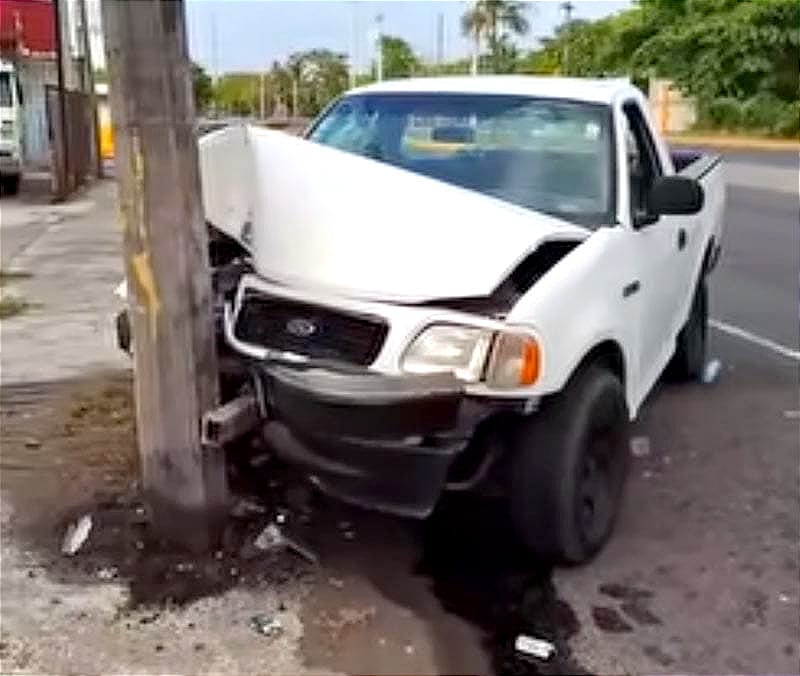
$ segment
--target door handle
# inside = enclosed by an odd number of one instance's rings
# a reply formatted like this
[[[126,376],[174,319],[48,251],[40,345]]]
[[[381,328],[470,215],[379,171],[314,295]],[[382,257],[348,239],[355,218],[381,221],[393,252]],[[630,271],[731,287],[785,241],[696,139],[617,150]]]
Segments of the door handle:
[[[687,241],[687,234],[685,228],[679,228],[677,235],[677,244],[678,250],[682,250],[686,247]]]

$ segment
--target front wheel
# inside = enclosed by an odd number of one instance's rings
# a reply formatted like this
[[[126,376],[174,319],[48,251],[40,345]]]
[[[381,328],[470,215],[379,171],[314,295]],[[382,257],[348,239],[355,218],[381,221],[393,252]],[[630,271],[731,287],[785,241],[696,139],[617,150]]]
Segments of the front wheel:
[[[600,365],[591,365],[572,378],[567,387],[521,428],[518,436],[511,482],[511,500],[512,516],[518,533],[524,544],[538,557],[554,563],[580,564],[592,558],[603,546],[611,535],[621,503],[628,464],[627,411],[622,383],[612,372]]]

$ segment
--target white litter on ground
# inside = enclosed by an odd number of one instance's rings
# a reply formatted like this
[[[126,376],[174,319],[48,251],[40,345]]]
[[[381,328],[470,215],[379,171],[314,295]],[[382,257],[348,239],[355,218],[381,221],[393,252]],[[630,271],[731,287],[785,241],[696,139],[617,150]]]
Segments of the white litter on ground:
[[[716,382],[720,373],[722,365],[720,359],[714,359],[707,362],[704,368],[702,379],[703,384],[712,384]]]
[[[71,556],[77,553],[86,541],[92,528],[93,523],[91,515],[86,514],[69,526],[65,535],[62,545],[62,553],[66,555]]]
[[[286,537],[276,524],[272,523],[264,528],[254,541],[254,546],[263,551],[269,551],[284,548],[290,549],[304,558],[313,564],[318,563],[318,558],[316,554],[307,547],[298,542],[293,539]]]
[[[551,642],[545,640],[532,637],[525,635],[519,635],[515,642],[515,650],[523,655],[543,660],[549,660],[557,650]]]
[[[650,441],[649,437],[645,436],[638,436],[630,438],[630,448],[632,456],[639,458],[649,456],[651,452]]]

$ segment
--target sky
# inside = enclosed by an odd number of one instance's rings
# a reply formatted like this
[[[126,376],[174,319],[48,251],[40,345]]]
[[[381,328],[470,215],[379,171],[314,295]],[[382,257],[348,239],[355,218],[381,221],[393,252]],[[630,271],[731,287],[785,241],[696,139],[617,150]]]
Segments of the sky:
[[[283,61],[291,53],[313,48],[326,48],[353,56],[359,72],[366,71],[374,56],[377,16],[382,15],[382,33],[406,39],[423,59],[433,61],[436,56],[438,15],[443,15],[445,61],[470,54],[470,44],[460,33],[460,18],[471,3],[462,0],[186,0],[190,55],[214,75],[231,71],[251,71],[269,68],[274,60]],[[548,36],[563,19],[558,0],[538,0],[531,3],[527,15],[532,27],[529,35],[516,41],[521,48],[532,48],[539,38]],[[573,0],[573,18],[595,19],[630,7],[631,1],[603,0]]]

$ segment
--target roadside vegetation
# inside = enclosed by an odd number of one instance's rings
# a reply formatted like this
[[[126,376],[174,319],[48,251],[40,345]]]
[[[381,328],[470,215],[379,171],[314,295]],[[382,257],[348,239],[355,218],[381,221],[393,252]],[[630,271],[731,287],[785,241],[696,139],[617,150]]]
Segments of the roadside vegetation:
[[[640,0],[629,9],[593,22],[576,17],[564,23],[535,50],[519,50],[515,39],[536,29],[536,2],[511,2],[507,0],[480,0],[465,9],[461,28],[477,47],[475,65],[470,57],[443,63],[426,63],[403,38],[386,34],[382,38],[384,78],[395,78],[469,73],[475,68],[481,73],[560,74],[574,76],[626,76],[645,90],[652,77],[672,79],[685,94],[697,100],[698,129],[797,138],[800,133],[800,79],[797,72],[800,59],[800,4],[795,0]],[[226,73],[215,84],[199,65],[194,68],[196,98],[200,110],[236,115],[258,115],[261,110],[261,86],[263,74],[265,114],[270,117],[312,117],[350,85],[347,56],[322,48],[292,54],[284,63],[275,62],[268,72]],[[374,63],[369,72],[357,74],[357,85],[376,79]]]
[[[10,271],[0,270],[0,320],[9,318],[23,313],[32,307],[30,303],[24,299],[14,295],[10,295],[2,288],[12,281],[30,278],[32,273],[21,271]]]

